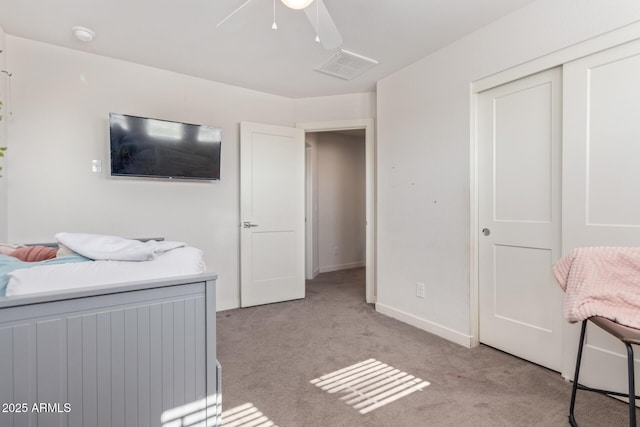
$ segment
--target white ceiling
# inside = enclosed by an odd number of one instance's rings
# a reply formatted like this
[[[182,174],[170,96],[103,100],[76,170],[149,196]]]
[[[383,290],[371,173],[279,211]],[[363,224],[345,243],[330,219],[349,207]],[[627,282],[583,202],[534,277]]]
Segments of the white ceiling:
[[[347,82],[312,70],[336,51],[326,50],[314,41],[315,33],[304,12],[288,9],[278,0],[276,6],[278,30],[272,31],[273,0],[252,0],[247,6],[218,28],[216,24],[246,0],[0,0],[0,26],[8,34],[93,53],[292,98],[375,91],[375,82],[448,44],[535,0],[323,0],[344,40],[342,48],[378,60],[380,65]],[[92,43],[83,43],[73,37],[71,28],[77,25],[88,27],[98,34]]]

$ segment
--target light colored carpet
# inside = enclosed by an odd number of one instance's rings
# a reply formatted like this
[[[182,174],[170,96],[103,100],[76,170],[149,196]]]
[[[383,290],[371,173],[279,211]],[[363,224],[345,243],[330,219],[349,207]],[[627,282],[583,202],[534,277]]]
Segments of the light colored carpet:
[[[223,367],[223,411],[249,403],[279,427],[350,426],[410,427],[419,426],[566,426],[571,387],[559,374],[485,346],[467,349],[378,313],[364,301],[364,268],[322,274],[307,283],[307,297],[303,300],[218,312],[218,357]],[[314,379],[371,358],[375,359],[430,383],[430,385],[363,415],[340,398],[340,393],[329,394],[310,382]],[[579,392],[576,413],[580,426],[628,426],[627,404],[594,393]]]

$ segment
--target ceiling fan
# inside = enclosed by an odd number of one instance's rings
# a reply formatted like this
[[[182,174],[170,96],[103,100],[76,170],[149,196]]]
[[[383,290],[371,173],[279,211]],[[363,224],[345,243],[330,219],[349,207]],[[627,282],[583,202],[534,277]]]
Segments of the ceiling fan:
[[[322,0],[281,0],[284,5],[292,9],[298,10],[303,9],[307,17],[314,29],[316,34],[316,42],[321,43],[325,49],[330,50],[334,49],[342,45],[343,40],[341,35]],[[246,0],[243,4],[233,11],[217,24],[217,28],[237,13],[253,0]],[[272,25],[272,29],[276,30],[277,28],[275,9],[276,0],[273,0],[273,8],[274,20]],[[314,7],[308,7],[315,3]]]

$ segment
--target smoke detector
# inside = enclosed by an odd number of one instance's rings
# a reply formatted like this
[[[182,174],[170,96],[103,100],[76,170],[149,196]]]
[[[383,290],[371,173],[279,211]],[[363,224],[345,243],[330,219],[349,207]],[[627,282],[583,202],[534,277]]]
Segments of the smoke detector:
[[[341,49],[334,54],[313,70],[346,80],[350,80],[370,69],[378,64],[378,61],[343,49]]]
[[[95,33],[91,30],[85,27],[79,26],[75,26],[71,29],[75,37],[79,40],[84,42],[88,42],[92,41],[95,36]]]

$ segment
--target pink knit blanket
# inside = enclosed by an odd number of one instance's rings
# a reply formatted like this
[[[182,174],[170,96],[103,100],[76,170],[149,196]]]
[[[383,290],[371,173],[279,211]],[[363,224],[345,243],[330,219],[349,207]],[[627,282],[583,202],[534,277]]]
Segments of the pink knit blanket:
[[[568,255],[560,259],[553,267],[553,273],[559,284],[565,292],[564,305],[564,316],[570,322],[577,322],[596,315],[604,317],[624,325],[640,329],[640,247],[586,247],[572,250]]]

